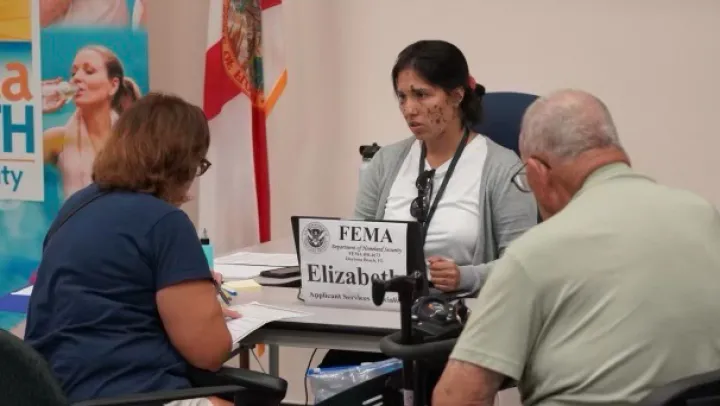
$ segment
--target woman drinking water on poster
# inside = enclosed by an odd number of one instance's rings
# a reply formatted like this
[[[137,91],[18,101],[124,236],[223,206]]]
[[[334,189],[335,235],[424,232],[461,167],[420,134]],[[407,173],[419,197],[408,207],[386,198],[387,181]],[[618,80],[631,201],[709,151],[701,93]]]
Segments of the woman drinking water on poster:
[[[65,125],[51,128],[45,131],[43,141],[45,162],[56,165],[60,173],[63,193],[65,199],[75,192],[91,183],[92,165],[97,153],[103,146],[117,117],[127,106],[140,97],[139,87],[130,79],[125,77],[123,67],[117,56],[105,46],[92,45],[81,48],[77,53],[71,68],[71,77],[69,83],[56,79],[43,82],[44,95],[43,112],[47,113],[57,110],[72,98],[77,108]]]
[[[46,231],[63,203],[69,196],[89,182],[89,168],[96,154],[104,145],[113,122],[125,106],[147,89],[147,31],[140,25],[130,25],[129,13],[134,13],[142,22],[143,8],[135,9],[136,0],[62,0],[54,1],[0,0],[0,36],[15,42],[22,38],[32,40],[32,47],[39,47],[39,63],[31,70],[33,79],[39,76],[43,80],[40,94],[34,95],[37,115],[42,111],[42,128],[35,128],[39,151],[45,160],[40,178],[23,177],[24,181],[34,179],[43,186],[43,201],[0,200],[0,297],[34,282],[33,273],[38,264]],[[0,311],[0,329],[11,329],[23,320],[23,314]]]

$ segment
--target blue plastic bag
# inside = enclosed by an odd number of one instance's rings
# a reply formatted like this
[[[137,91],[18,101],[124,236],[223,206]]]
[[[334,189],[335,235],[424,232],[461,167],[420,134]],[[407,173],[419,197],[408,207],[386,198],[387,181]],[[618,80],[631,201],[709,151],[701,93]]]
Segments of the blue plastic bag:
[[[325,368],[312,368],[307,371],[307,375],[316,404],[354,386],[381,375],[402,369],[402,361],[398,359],[392,358],[387,360],[371,363],[367,363],[357,366]]]

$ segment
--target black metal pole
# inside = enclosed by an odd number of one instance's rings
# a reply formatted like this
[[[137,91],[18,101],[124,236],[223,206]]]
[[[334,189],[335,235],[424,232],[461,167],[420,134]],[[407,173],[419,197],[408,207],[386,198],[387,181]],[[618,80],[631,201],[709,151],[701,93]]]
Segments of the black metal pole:
[[[398,298],[400,302],[401,330],[401,345],[413,345],[413,340],[411,317],[411,311],[414,297],[414,293],[412,289],[399,289]],[[414,399],[412,405],[416,405],[414,389],[414,361],[405,359],[403,361],[403,397],[405,406],[411,406],[408,402],[408,395]]]
[[[400,305],[401,329],[400,346],[411,346],[415,344],[415,338],[413,334],[412,319],[412,307],[419,296],[427,295],[427,283],[422,272],[415,271],[410,275],[397,277],[387,281],[373,281],[372,290],[372,298],[375,305],[381,306],[386,292],[397,292]],[[404,406],[424,406],[425,399],[415,392],[422,392],[421,386],[423,381],[416,371],[416,362],[411,359],[403,359],[402,383],[403,399]]]
[[[427,380],[426,378],[427,370],[422,360],[416,360],[414,367],[414,383],[413,381],[414,389],[414,406],[426,406],[427,394],[426,386]]]

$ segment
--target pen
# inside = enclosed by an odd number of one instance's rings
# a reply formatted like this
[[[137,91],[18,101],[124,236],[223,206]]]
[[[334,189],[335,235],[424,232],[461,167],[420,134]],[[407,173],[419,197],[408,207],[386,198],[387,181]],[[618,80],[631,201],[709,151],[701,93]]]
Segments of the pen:
[[[232,296],[236,296],[237,295],[237,291],[227,286],[223,285],[221,285],[222,289],[226,292]]]
[[[231,302],[230,298],[228,298],[223,289],[213,278],[213,282],[216,288],[218,294],[224,303],[229,306]]]
[[[221,286],[224,291],[232,296],[236,296],[237,295],[237,291],[234,289],[226,285],[222,284]]]

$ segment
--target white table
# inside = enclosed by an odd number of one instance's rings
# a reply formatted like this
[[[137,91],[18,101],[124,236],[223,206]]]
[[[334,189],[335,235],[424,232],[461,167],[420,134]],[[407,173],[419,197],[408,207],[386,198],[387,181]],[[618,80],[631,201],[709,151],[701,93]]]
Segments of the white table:
[[[324,307],[320,306],[307,306],[297,298],[298,288],[264,287],[255,291],[242,291],[233,302],[238,304],[254,301],[279,307],[311,313],[311,316],[285,320],[268,324],[242,340],[242,344],[256,344],[263,343],[268,345],[269,373],[278,376],[279,366],[278,346],[333,349],[379,352],[379,339],[400,329],[400,314],[396,311],[380,311]],[[247,252],[288,253],[294,252],[294,246],[291,238],[258,245],[241,251]]]
[[[242,344],[256,344],[263,343],[268,345],[269,373],[277,376],[279,369],[278,346],[350,350],[374,352],[379,352],[379,339],[400,329],[400,312],[335,308],[306,305],[297,299],[298,288],[265,287],[254,292],[242,292],[237,302],[242,303],[254,301],[283,308],[311,313],[310,316],[290,319],[267,324],[244,339]]]

